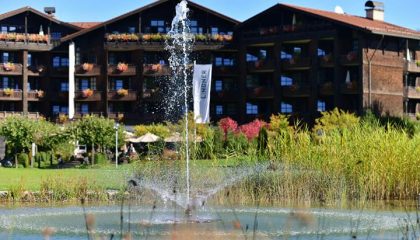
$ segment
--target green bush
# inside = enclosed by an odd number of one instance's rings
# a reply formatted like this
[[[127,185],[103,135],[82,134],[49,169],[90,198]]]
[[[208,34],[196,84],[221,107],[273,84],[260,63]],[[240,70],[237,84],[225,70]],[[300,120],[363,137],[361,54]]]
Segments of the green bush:
[[[162,124],[153,124],[151,125],[138,125],[134,127],[134,131],[136,136],[141,136],[149,132],[162,138],[168,137],[170,135],[170,131],[168,127]]]
[[[30,165],[29,161],[29,157],[27,153],[20,153],[17,155],[18,163],[19,164],[20,164],[25,168],[29,167]]]
[[[102,153],[96,153],[94,156],[95,159],[94,159],[95,164],[101,165],[105,165],[109,163],[108,159],[107,158],[106,154]]]
[[[320,132],[327,134],[333,132],[347,130],[351,129],[357,126],[360,122],[358,117],[351,113],[346,112],[337,108],[333,110],[328,112],[323,112],[320,118],[316,119],[315,124],[313,131],[316,134],[320,134]]]

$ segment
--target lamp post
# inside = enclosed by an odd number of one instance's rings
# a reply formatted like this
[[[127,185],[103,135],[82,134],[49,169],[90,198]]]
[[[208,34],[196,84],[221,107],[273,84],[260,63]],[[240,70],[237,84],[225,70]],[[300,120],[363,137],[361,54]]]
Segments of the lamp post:
[[[114,126],[115,132],[115,163],[117,169],[118,167],[118,131],[119,125],[117,122]]]

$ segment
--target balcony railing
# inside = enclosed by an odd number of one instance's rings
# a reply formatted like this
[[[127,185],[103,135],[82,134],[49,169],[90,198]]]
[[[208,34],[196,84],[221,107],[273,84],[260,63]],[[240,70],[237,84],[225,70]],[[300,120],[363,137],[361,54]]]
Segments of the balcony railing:
[[[74,115],[74,119],[80,119],[86,116],[92,116],[103,117],[105,116],[103,112],[90,112],[86,113],[76,112]]]
[[[0,111],[0,119],[4,119],[11,116],[24,116],[24,114],[23,112],[5,111]],[[40,113],[36,112],[29,112],[26,116],[31,119],[38,119],[42,118],[42,115]]]
[[[344,55],[341,55],[340,57],[340,61],[341,65],[346,65],[344,66],[353,65],[359,65],[360,63],[359,57],[357,53],[353,51],[348,53]]]
[[[138,96],[137,92],[133,90],[129,90],[122,89],[118,90],[112,90],[107,93],[108,100],[115,101],[136,101]]]
[[[269,99],[274,97],[274,92],[272,87],[266,86],[261,86],[252,89],[248,89],[247,92],[247,97],[251,98],[268,99]]]
[[[283,59],[282,61],[282,65],[283,69],[287,70],[296,69],[307,69],[311,67],[311,62],[310,58],[304,57],[294,57],[290,59]]]
[[[43,65],[37,65],[35,66],[29,66],[27,67],[28,71],[28,75],[31,76],[44,76],[46,74],[47,70],[47,68]]]
[[[341,92],[344,94],[357,94],[359,93],[358,84],[356,81],[352,81],[348,83],[343,83],[341,87]]]
[[[136,70],[136,66],[133,64],[126,64],[126,67],[120,65],[122,64],[112,64],[108,65],[108,71],[107,69],[108,75],[121,76],[132,76],[136,75],[137,71]]]
[[[125,49],[129,50],[140,49],[163,49],[165,42],[169,37],[168,35],[164,34],[150,34],[128,33],[124,33],[120,34],[105,34],[106,47],[109,49]],[[212,35],[208,34],[192,34],[191,38],[195,39],[194,49],[196,50],[217,49],[232,42],[234,38],[230,35],[224,35],[216,34]]]
[[[308,86],[292,85],[290,86],[282,86],[281,88],[282,96],[287,97],[309,97],[311,94],[311,88]]]
[[[221,101],[238,101],[239,99],[238,91],[232,90],[223,90],[221,91],[212,91],[211,94],[211,99]]]
[[[405,93],[406,97],[414,99],[420,99],[420,87],[406,87],[405,89]]]
[[[21,101],[22,99],[22,90],[10,89],[0,89],[0,100],[9,101]]]
[[[101,101],[102,99],[102,92],[94,90],[87,91],[85,90],[75,91],[75,99],[78,101]]]
[[[143,67],[143,74],[147,76],[166,76],[171,74],[171,71],[168,65],[162,64],[144,64]]]
[[[96,64],[84,63],[85,64],[76,65],[75,70],[75,74],[81,76],[97,76],[101,74],[101,66]]]
[[[257,38],[273,36],[279,35],[283,33],[293,33],[298,32],[315,31],[332,29],[332,24],[326,23],[306,23],[304,24],[294,24],[276,25],[259,28],[258,30],[253,30],[244,32],[243,36],[246,38]]]
[[[420,60],[415,61],[417,62],[410,62],[406,61],[405,64],[404,70],[408,72],[420,73]]]
[[[248,62],[247,67],[249,72],[267,72],[274,71],[275,67],[274,61],[269,59],[261,59],[254,62]]]
[[[22,49],[44,51],[53,49],[53,44],[51,43],[51,39],[49,35],[32,34],[18,33],[0,33],[0,48],[6,48],[12,50],[20,50]]]
[[[158,101],[162,100],[163,96],[163,95],[159,89],[144,89],[143,92],[143,99],[149,100],[152,101]]]
[[[213,69],[213,75],[219,76],[222,75],[235,75],[239,74],[239,71],[237,66],[214,66]]]
[[[0,63],[0,75],[22,75],[22,64],[14,63]]]
[[[319,94],[322,95],[334,95],[334,84],[331,82],[327,82],[319,86]]]

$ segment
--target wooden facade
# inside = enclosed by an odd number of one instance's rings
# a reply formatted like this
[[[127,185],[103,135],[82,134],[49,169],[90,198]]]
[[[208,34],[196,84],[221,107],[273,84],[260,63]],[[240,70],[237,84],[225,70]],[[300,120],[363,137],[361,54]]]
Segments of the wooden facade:
[[[380,33],[368,31],[346,21],[345,17],[332,13],[279,4],[241,23],[197,4],[190,3],[190,29],[195,36],[194,59],[198,63],[213,64],[211,103],[211,117],[212,121],[228,116],[242,123],[257,118],[267,120],[272,113],[281,113],[310,122],[322,112],[337,107],[360,115],[366,108],[371,108],[381,114],[415,117],[420,114],[420,61],[420,33]],[[0,36],[0,50],[2,66],[0,70],[0,112],[9,112],[36,113],[54,121],[59,114],[68,114],[69,101],[69,43],[75,43],[75,119],[91,113],[131,124],[164,121],[164,97],[165,81],[171,74],[168,64],[168,55],[164,50],[166,35],[172,19],[176,1],[160,0],[121,16],[85,29],[63,22],[30,8],[20,9],[0,16],[0,24],[3,32]]]

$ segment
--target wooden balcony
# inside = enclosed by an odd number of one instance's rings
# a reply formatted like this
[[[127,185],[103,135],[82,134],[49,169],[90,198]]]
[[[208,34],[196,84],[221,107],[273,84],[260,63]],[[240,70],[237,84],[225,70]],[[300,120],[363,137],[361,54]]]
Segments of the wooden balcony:
[[[222,91],[217,91],[219,92],[213,91],[211,93],[211,100],[220,101],[238,101],[239,99],[239,91],[237,90],[224,90]]]
[[[103,117],[106,115],[102,112],[92,112],[84,113],[76,112],[74,115],[74,119],[81,119],[86,116],[92,116]]]
[[[343,83],[341,87],[341,93],[344,94],[359,94],[360,92],[358,88],[358,85],[356,81],[353,81],[349,83]]]
[[[153,77],[162,76],[168,76],[171,74],[171,70],[169,66],[168,65],[156,64],[144,64],[143,67],[143,75],[148,76],[155,76]]]
[[[110,91],[107,93],[107,97],[109,101],[136,101],[138,97],[138,95],[136,91],[132,90],[128,90],[128,94],[126,95],[122,94],[117,91]]]
[[[163,93],[158,90],[160,89],[147,89],[143,90],[143,99],[149,101],[162,101],[164,96],[163,97]]]
[[[232,76],[239,75],[239,70],[237,66],[214,66],[213,69],[213,75],[218,76]]]
[[[309,69],[311,66],[311,59],[306,57],[297,57],[299,58],[283,59],[282,62],[282,68],[285,70],[300,70]]]
[[[93,91],[92,95],[88,96],[82,91],[78,91],[76,92],[75,93],[75,100],[77,101],[88,102],[101,101],[102,99],[102,92],[98,91]]]
[[[0,111],[0,119],[4,119],[11,116],[24,116],[23,112],[19,112],[5,111]],[[36,112],[29,112],[26,116],[31,119],[38,119],[42,118],[42,115],[40,113]]]
[[[101,75],[101,66],[96,64],[86,65],[85,64],[75,65],[75,75],[78,76],[97,76]]]
[[[285,97],[307,97],[311,96],[311,88],[307,86],[303,86],[294,85],[290,86],[282,86],[281,88],[282,96]]]
[[[123,71],[119,70],[117,66],[119,65],[108,65],[108,67],[107,72],[109,76],[135,76],[137,72],[136,70],[136,66],[133,64],[128,64],[127,70]]]
[[[335,95],[334,94],[334,86],[332,82],[327,82],[319,86],[319,94],[325,96]]]
[[[50,35],[29,34],[19,33],[10,33],[4,35],[0,40],[0,50],[8,50],[6,51],[15,50],[19,50],[40,51],[49,51],[53,49],[54,45],[51,41]]]
[[[22,90],[16,90],[8,91],[4,89],[1,89],[0,92],[0,100],[5,101],[22,101]]]
[[[333,55],[331,54],[326,55],[321,57],[319,57],[319,63],[320,67],[327,68],[331,68],[335,66],[334,59]]]
[[[420,60],[417,60],[418,62],[419,63],[415,62],[410,62],[406,61],[404,66],[404,70],[407,72],[420,73]]]
[[[361,62],[360,61],[358,54],[354,53],[355,52],[351,52],[345,55],[341,55],[340,58],[340,64],[344,66],[351,66],[360,65]]]
[[[274,97],[274,92],[272,87],[268,87],[262,86],[261,87],[257,87],[253,89],[248,89],[247,93],[247,97],[249,98],[258,99],[270,99]]]
[[[413,99],[420,99],[420,87],[406,87],[405,90],[405,97]]]
[[[22,64],[14,63],[10,65],[8,65],[4,63],[0,63],[0,75],[4,75],[17,76],[22,75],[23,71],[23,69]]]
[[[45,99],[45,93],[42,91],[29,91],[28,94],[28,101],[41,101]]]
[[[275,69],[275,65],[273,60],[259,60],[255,62],[248,62],[247,66],[248,72],[273,72]]]
[[[47,68],[43,65],[38,65],[36,66],[31,66],[27,67],[28,71],[28,76],[45,76],[47,71]]]

